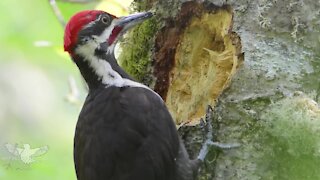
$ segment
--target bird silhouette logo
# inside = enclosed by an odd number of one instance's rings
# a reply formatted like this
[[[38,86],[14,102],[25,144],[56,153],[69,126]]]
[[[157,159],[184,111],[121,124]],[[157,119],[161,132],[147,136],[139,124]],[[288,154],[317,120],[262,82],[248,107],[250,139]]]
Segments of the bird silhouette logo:
[[[20,161],[25,164],[27,165],[31,165],[34,161],[35,163],[35,158],[43,155],[47,153],[50,147],[46,146],[41,147],[37,148],[33,148],[33,150],[29,144],[23,144],[23,148],[19,147],[17,143],[15,144],[11,144],[7,143],[4,145],[8,155],[7,159],[10,161]]]

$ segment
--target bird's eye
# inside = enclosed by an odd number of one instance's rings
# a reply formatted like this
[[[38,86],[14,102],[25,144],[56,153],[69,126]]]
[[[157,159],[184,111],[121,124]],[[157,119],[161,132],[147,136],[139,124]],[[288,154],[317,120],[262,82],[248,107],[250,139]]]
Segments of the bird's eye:
[[[105,16],[101,18],[101,22],[108,25],[110,24],[110,19],[106,16]]]

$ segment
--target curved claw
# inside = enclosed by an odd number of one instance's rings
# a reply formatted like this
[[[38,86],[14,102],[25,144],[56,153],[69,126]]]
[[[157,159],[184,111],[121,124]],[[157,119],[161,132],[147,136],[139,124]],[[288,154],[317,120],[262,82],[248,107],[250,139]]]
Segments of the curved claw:
[[[230,149],[240,147],[240,144],[238,143],[227,143],[213,142],[213,133],[212,120],[212,116],[213,108],[209,105],[208,105],[206,113],[206,123],[208,131],[206,135],[206,140],[203,145],[201,149],[197,158],[198,160],[203,161],[208,153],[209,149],[209,145],[217,147],[221,149]]]
[[[237,143],[223,143],[210,141],[206,143],[208,143],[208,145],[211,145],[217,147],[221,149],[230,149],[237,148],[241,146],[241,144]]]
[[[206,123],[208,131],[206,135],[206,140],[203,145],[201,149],[197,158],[198,159],[201,161],[204,161],[205,158],[208,153],[209,149],[208,148],[208,144],[209,146],[211,141],[212,143],[213,135],[212,118],[212,114],[213,110],[211,106],[209,105],[208,105],[206,113],[206,118],[205,116],[206,122]]]

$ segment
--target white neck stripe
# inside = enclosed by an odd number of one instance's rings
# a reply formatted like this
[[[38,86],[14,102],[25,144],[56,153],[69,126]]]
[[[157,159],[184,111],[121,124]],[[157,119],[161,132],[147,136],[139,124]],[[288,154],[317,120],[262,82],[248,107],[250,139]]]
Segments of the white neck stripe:
[[[86,61],[90,64],[89,65],[93,70],[98,77],[101,78],[102,83],[106,85],[106,88],[111,86],[120,87],[138,87],[147,89],[153,92],[154,93],[162,100],[162,99],[159,94],[158,94],[148,87],[140,83],[121,77],[121,75],[117,72],[113,70],[110,64],[110,63],[105,60],[97,58],[94,54],[95,50],[99,45],[100,44],[94,41],[89,41],[89,42],[85,44],[78,47],[75,51],[75,52],[83,57],[85,61]]]

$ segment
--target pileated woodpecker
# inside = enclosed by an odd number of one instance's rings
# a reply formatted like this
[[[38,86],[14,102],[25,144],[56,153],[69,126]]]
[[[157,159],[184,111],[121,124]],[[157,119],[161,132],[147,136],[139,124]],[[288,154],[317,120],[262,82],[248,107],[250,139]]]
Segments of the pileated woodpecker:
[[[78,67],[89,88],[89,92],[78,119],[74,140],[74,159],[77,177],[80,180],[183,180],[194,179],[200,160],[190,160],[183,144],[179,137],[173,120],[165,104],[159,95],[148,87],[134,80],[118,65],[114,55],[114,48],[120,36],[133,26],[151,17],[151,11],[118,18],[103,11],[92,10],[79,12],[71,18],[66,27],[64,38],[64,47]]]

